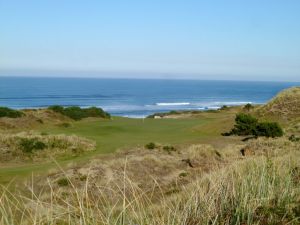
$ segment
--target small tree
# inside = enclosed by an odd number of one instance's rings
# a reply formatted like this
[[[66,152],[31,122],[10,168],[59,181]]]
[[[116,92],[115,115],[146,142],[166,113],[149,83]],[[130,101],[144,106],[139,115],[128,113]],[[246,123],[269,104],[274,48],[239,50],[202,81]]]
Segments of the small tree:
[[[256,128],[258,121],[256,118],[248,114],[240,113],[236,115],[235,121],[236,123],[230,133],[236,135],[253,135],[254,132]]]
[[[252,104],[248,103],[244,106],[244,109],[249,112],[250,110],[254,108],[254,106]]]

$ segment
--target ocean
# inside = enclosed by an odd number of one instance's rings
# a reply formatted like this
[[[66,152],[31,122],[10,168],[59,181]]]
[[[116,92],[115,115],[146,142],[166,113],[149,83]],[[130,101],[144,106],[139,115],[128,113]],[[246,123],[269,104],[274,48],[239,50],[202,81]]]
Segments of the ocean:
[[[299,83],[285,82],[221,81],[181,80],[113,79],[79,78],[36,78],[14,77],[0,77],[0,106],[5,106],[17,109],[28,108],[40,108],[47,107],[51,105],[76,106],[84,107],[95,106],[100,107],[114,115],[121,116],[139,118],[158,112],[165,112],[173,110],[200,110],[217,109],[224,105],[230,106],[243,105],[247,103],[258,104],[266,103],[268,101],[281,90],[293,86],[300,85]]]

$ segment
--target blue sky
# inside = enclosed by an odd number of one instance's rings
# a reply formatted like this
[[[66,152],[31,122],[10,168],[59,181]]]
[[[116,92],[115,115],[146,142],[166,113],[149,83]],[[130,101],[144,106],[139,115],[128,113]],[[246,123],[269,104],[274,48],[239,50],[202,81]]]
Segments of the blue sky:
[[[166,0],[137,1],[65,0],[0,0],[0,75],[65,76],[88,76],[154,78],[230,79],[241,80],[277,80],[300,81],[300,0],[241,0],[237,1],[229,0],[186,1]]]

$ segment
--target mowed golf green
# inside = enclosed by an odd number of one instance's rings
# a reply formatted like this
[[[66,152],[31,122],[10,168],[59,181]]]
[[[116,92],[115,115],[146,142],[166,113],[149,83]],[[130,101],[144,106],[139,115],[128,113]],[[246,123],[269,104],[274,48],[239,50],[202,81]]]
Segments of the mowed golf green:
[[[104,119],[91,118],[79,121],[73,122],[70,127],[63,127],[55,125],[46,125],[36,128],[36,131],[51,134],[57,134],[76,135],[96,141],[96,150],[77,157],[66,157],[58,160],[59,165],[64,165],[70,162],[82,162],[102,154],[111,153],[121,149],[128,149],[143,146],[149,142],[153,142],[165,145],[173,145],[177,146],[186,144],[201,143],[221,137],[221,127],[228,122],[228,114],[218,113],[209,113],[197,118],[167,119],[134,119],[118,117],[114,117],[110,120]],[[14,177],[25,177],[33,172],[36,173],[46,171],[56,166],[55,163],[47,163],[31,164],[29,163],[3,166],[0,172],[0,182],[7,182]]]

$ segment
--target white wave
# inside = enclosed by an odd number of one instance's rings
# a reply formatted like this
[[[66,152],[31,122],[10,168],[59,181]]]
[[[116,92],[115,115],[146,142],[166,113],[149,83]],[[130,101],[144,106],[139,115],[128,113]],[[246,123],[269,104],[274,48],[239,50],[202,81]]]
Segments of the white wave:
[[[167,103],[161,102],[163,103],[156,103],[157,106],[179,106],[190,105],[190,103],[188,102],[181,102]]]
[[[122,115],[120,116],[130,118],[139,119],[143,119],[147,117],[147,115],[139,115],[131,114],[129,115]]]
[[[237,105],[244,105],[250,103],[248,104],[252,104],[252,102],[248,101],[232,101],[232,102],[230,101],[228,102],[214,102],[214,104],[219,105],[234,105],[232,106]]]
[[[205,108],[210,109],[214,109],[212,110],[220,109],[220,107],[218,106],[210,106]]]

